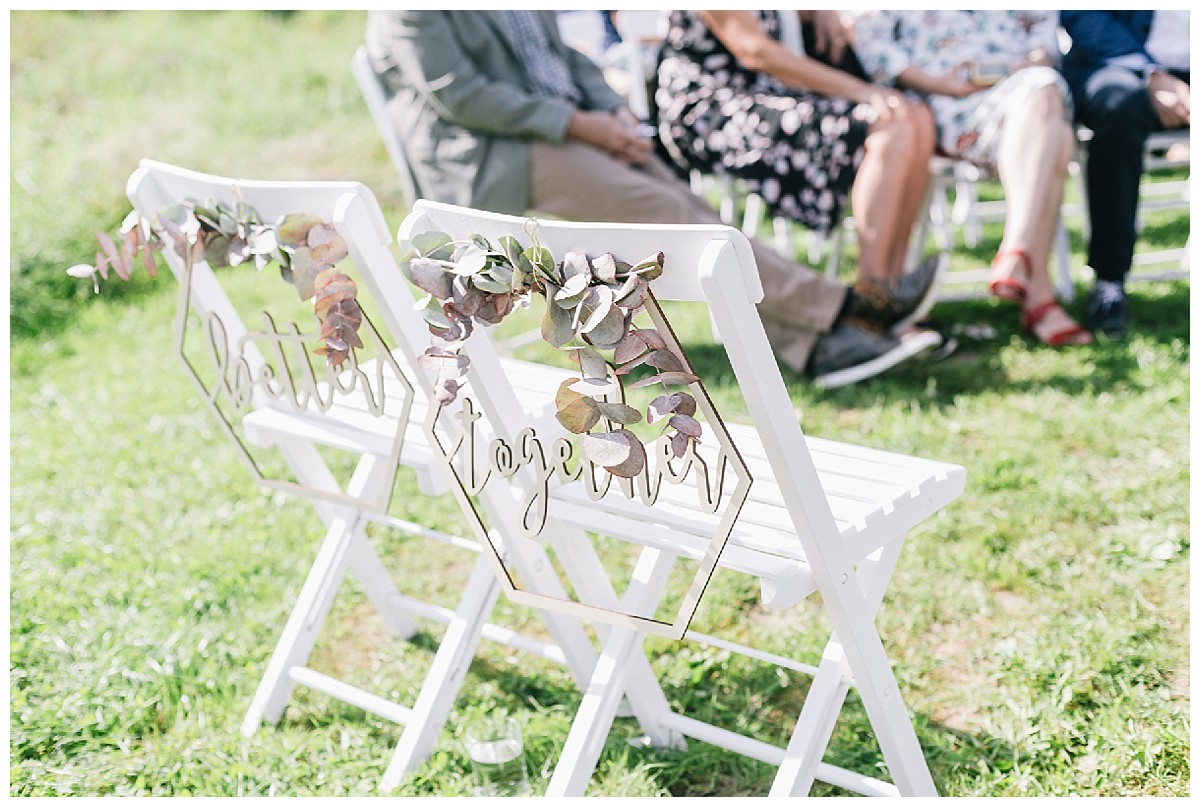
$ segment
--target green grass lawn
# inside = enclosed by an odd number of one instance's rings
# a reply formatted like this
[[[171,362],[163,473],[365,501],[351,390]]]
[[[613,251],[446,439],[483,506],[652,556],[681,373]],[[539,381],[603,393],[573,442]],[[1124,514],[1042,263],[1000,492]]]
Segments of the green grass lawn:
[[[374,189],[393,228],[406,211],[393,171],[348,70],[364,29],[362,12],[13,12],[11,27],[10,795],[372,795],[399,733],[395,725],[299,689],[280,724],[241,739],[239,724],[321,536],[310,508],[257,487],[198,399],[170,349],[175,284],[167,277],[108,284],[100,298],[62,270],[93,255],[96,229],[114,229],[125,213],[124,181],[144,156],[233,177],[359,179]],[[959,463],[969,469],[965,495],[912,534],[877,622],[942,795],[1189,795],[1189,521],[1190,285],[1183,281],[1132,286],[1136,332],[1127,342],[1060,351],[1042,348],[1019,334],[1015,309],[989,301],[943,303],[932,312],[961,342],[950,358],[826,393],[784,373],[806,433]],[[397,791],[402,795],[470,795],[470,766],[457,737],[475,714],[504,708],[522,719],[534,792],[543,790],[580,698],[565,669],[485,643],[432,758]],[[789,734],[809,680],[709,648],[654,639],[645,644],[670,702],[694,715],[778,744]],[[693,740],[686,755],[635,747],[633,721],[618,719],[588,793],[613,796],[765,794],[772,769]],[[435,642],[394,643],[351,583],[337,603],[311,664],[393,698],[412,700]],[[818,602],[775,614],[759,607],[754,582],[719,575],[703,601],[695,626],[815,659],[822,646]],[[471,557],[423,553],[402,536],[379,532],[375,543],[401,586],[451,604],[441,589],[466,575]],[[863,710],[852,694],[826,761],[871,773],[882,764]],[[732,379],[700,316],[674,318],[692,359],[706,369],[718,407],[732,406]],[[403,478],[404,518],[461,530],[450,499],[426,499]],[[1191,225],[1188,213],[1148,215],[1141,249],[1181,246]],[[980,247],[955,251],[957,268],[987,263],[999,237],[993,224]],[[496,621],[530,626],[527,611],[501,601]],[[1078,221],[1070,222],[1074,267],[1085,261]]]

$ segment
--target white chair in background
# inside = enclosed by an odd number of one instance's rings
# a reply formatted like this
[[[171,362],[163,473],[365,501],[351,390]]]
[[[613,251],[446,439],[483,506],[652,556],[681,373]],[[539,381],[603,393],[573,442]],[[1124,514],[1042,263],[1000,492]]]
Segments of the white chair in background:
[[[690,384],[703,434],[689,465],[672,469],[674,484],[662,479],[656,500],[645,496],[650,478],[634,483],[642,497],[616,480],[610,490],[585,468],[586,485],[540,473],[532,480],[519,468],[472,487],[470,492],[494,492],[505,501],[545,502],[544,533],[531,538],[517,510],[504,519],[486,519],[473,507],[464,478],[473,476],[464,457],[465,423],[487,424],[491,457],[504,459],[506,445],[534,458],[533,444],[563,458],[561,425],[520,387],[527,369],[500,363],[484,329],[477,328],[464,347],[471,361],[467,385],[456,401],[426,421],[430,443],[444,446],[443,468],[461,484],[454,491],[480,542],[490,546],[497,577],[511,599],[611,628],[549,785],[547,796],[584,795],[622,694],[635,688],[629,676],[642,662],[641,643],[647,633],[706,643],[815,678],[785,749],[661,707],[651,718],[660,730],[712,743],[777,767],[771,795],[804,795],[817,778],[867,795],[937,795],[930,774],[874,622],[906,534],[960,495],[966,474],[960,466],[808,437],[802,431],[755,309],[763,294],[748,240],[730,226],[605,224],[541,221],[536,226],[537,240],[559,260],[571,251],[633,262],[664,249],[666,270],[652,284],[646,312],[691,372],[697,372],[676,343],[656,301],[688,301],[705,304],[716,322],[737,384],[721,394],[745,406],[748,424],[730,424],[715,411],[701,381]],[[818,592],[833,629],[819,663],[811,664],[762,647],[751,647],[690,629],[689,622],[714,569],[748,575],[759,582],[764,607],[783,610]],[[510,568],[533,547],[552,545],[557,562],[597,579],[610,575],[590,534],[609,553],[626,547],[632,571],[621,599],[563,598]],[[895,784],[823,763],[822,759],[849,688],[857,688]],[[422,233],[437,231],[460,239],[476,232],[495,244],[505,235],[529,244],[528,221],[422,200],[402,223],[398,238],[406,248]],[[688,588],[678,612],[661,608],[670,573],[681,568]],[[403,302],[397,302],[395,316],[414,316]]]
[[[389,250],[391,235],[372,193],[359,182],[270,182],[212,176],[145,159],[131,177],[126,191],[136,210],[147,219],[186,199],[247,202],[269,223],[291,212],[312,215],[334,226],[350,250],[344,271],[356,280],[359,301],[367,316],[360,334],[368,351],[341,373],[326,375],[323,367],[305,371],[304,352],[319,342],[315,320],[290,326],[276,313],[256,332],[223,288],[222,273],[251,269],[211,269],[202,259],[190,266],[168,246],[162,254],[181,285],[175,344],[205,403],[261,483],[310,500],[327,530],[245,717],[241,732],[250,737],[263,721],[278,722],[298,683],[404,726],[380,786],[389,791],[429,755],[452,707],[481,637],[567,665],[576,680],[587,682],[598,658],[591,640],[577,623],[558,613],[543,614],[553,641],[545,642],[487,621],[500,591],[488,559],[481,554],[463,585],[447,593],[457,601],[452,610],[399,592],[364,530],[370,523],[467,552],[481,553],[478,542],[414,524],[392,514],[390,496],[398,465],[416,470],[424,494],[444,493],[448,479],[434,460],[421,427],[429,401],[429,380],[412,367],[429,334],[411,312],[412,299]],[[307,661],[348,568],[394,637],[407,640],[417,633],[417,618],[447,625],[413,704],[396,703],[307,667]],[[640,686],[628,699],[634,714],[647,726],[661,696],[647,666],[633,671]],[[555,388],[563,372],[523,367],[521,377],[536,390]],[[325,458],[334,451],[354,460],[349,480],[338,478]],[[277,449],[287,473],[271,476],[269,452]],[[296,291],[280,283],[278,298],[296,304]],[[206,353],[214,363],[215,375],[198,366]],[[546,578],[538,569],[521,567],[530,580]],[[290,385],[310,394],[282,394]],[[520,558],[537,565],[536,550]],[[395,316],[402,297],[406,315]],[[588,583],[602,589],[607,580]]]
[[[421,197],[421,192],[405,153],[402,143],[396,134],[387,109],[388,95],[387,88],[372,66],[365,46],[360,46],[353,55],[351,63],[352,72],[378,132],[398,175],[405,203],[410,206]]]

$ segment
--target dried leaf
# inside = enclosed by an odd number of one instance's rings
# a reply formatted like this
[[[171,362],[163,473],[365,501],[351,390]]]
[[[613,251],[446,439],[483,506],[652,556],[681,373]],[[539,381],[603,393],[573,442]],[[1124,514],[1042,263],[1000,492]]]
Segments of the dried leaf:
[[[419,256],[430,257],[436,252],[452,244],[452,238],[445,233],[436,231],[427,231],[415,235],[411,240],[412,246]]]
[[[568,278],[561,288],[554,296],[554,304],[565,309],[575,309],[588,291],[589,278],[585,275],[577,274]]]
[[[578,377],[570,377],[561,382],[556,392],[555,401],[556,409],[562,409],[583,397],[581,394],[572,390],[570,386],[582,379]]]
[[[582,346],[574,350],[576,359],[580,366],[584,376],[592,378],[605,379],[608,375],[609,366],[606,360],[596,351],[590,347]]]
[[[586,318],[580,328],[580,333],[589,333],[602,325],[613,309],[612,300],[612,291],[606,286],[591,287],[581,304],[586,314]],[[623,322],[624,315],[618,311],[619,321]],[[624,338],[624,332],[622,331],[620,338]]]

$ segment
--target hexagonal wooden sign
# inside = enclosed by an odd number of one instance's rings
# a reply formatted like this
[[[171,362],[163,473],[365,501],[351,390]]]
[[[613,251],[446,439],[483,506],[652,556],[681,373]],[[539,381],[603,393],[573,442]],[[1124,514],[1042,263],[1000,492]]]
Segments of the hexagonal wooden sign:
[[[679,457],[663,435],[646,447],[647,463],[633,478],[619,478],[582,456],[566,430],[547,417],[543,433],[523,422],[507,429],[489,419],[502,414],[485,412],[484,400],[492,398],[470,388],[479,379],[473,359],[471,379],[453,404],[431,407],[425,424],[426,438],[453,481],[451,488],[494,569],[507,596],[514,602],[676,639],[682,638],[695,614],[754,481],[700,379],[687,385],[696,402],[696,419],[702,426],[703,457],[693,441]],[[625,542],[609,540],[603,549],[610,556],[641,543],[628,531],[645,527],[648,545],[683,547],[661,531],[671,529],[671,518],[663,517],[661,508],[672,507],[677,520],[682,503],[712,534],[693,527],[694,538],[684,552],[696,571],[679,579],[687,586],[682,595],[655,601],[654,610],[631,610],[572,597],[569,575],[560,589],[550,592],[520,577],[509,554],[523,541],[541,539],[545,548],[554,545],[543,534],[565,523],[581,529],[593,544],[586,552],[590,562],[600,557],[606,519],[621,519]],[[671,350],[681,358],[688,373],[695,374],[658,303],[649,293],[643,310]],[[481,498],[490,498],[492,512],[498,507],[508,513],[503,523],[492,523]],[[629,578],[621,569],[606,571],[612,581]],[[514,390],[518,398],[528,405],[528,391]],[[679,603],[673,614],[664,603]]]

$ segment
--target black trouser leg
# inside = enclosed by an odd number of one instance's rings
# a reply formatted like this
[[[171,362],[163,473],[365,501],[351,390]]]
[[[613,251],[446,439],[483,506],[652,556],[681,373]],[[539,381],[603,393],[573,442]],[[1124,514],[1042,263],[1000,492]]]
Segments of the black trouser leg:
[[[1136,237],[1136,220],[1140,182],[1143,171],[1145,142],[1148,134],[1158,128],[1158,121],[1140,76],[1125,69],[1109,68],[1099,71],[1090,78],[1082,98],[1076,99],[1079,120],[1095,132],[1089,147],[1086,179],[1091,231],[1088,261],[1100,279],[1122,281],[1131,267]]]

